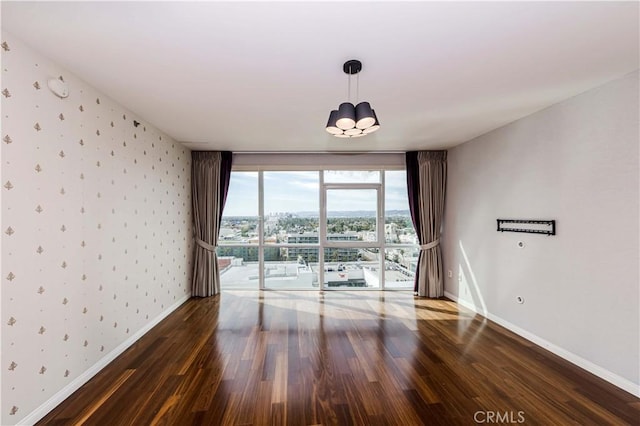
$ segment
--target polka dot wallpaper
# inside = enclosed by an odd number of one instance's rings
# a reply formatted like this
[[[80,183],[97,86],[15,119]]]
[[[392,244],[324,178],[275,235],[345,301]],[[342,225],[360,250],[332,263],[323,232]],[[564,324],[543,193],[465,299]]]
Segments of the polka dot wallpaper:
[[[1,376],[2,406],[1,425],[16,424],[139,330],[189,295],[191,259],[190,151],[68,72],[60,68],[8,34],[3,33],[0,51],[2,55],[1,99],[2,103],[1,168],[2,190]],[[62,99],[53,94],[47,86],[52,77],[69,84],[69,97]]]

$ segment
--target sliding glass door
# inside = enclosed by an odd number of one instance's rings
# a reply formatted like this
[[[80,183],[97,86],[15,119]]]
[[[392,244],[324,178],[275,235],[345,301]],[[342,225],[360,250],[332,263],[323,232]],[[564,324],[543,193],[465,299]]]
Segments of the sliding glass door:
[[[381,194],[382,188],[381,171],[354,171],[328,170],[323,173],[322,233],[325,250],[323,283],[326,289],[381,289],[380,278],[381,265],[379,253],[381,248],[380,225],[383,221],[382,217]]]

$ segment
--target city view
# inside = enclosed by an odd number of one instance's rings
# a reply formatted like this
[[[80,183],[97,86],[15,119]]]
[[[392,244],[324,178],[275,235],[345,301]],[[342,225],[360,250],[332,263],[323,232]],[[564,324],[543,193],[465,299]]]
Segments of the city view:
[[[263,281],[264,289],[314,289],[367,288],[412,289],[419,248],[409,213],[406,191],[406,175],[401,171],[332,171],[262,172],[232,172],[229,194],[220,228],[217,252],[222,288],[257,289]],[[326,214],[324,229],[325,238],[321,238],[320,209],[320,196],[323,191]],[[386,207],[382,218],[378,213],[382,197]],[[258,213],[260,196],[262,197],[263,221]],[[323,179],[330,184],[320,185],[320,173],[324,173]],[[262,194],[258,189],[262,185]]]
[[[318,264],[319,260],[319,218],[303,213],[279,213],[266,216],[264,222],[263,250],[265,287],[278,288],[317,288],[319,284]],[[350,213],[328,213],[326,242],[338,242],[341,247],[324,247],[324,287],[380,287],[380,254],[375,213],[358,211]],[[257,287],[259,275],[259,217],[233,216],[223,218],[217,251],[223,287]],[[393,211],[386,214],[384,228],[384,242],[389,245],[384,252],[385,283],[387,288],[411,288],[418,254],[417,239],[408,212]],[[360,247],[349,247],[349,242],[357,242]],[[361,247],[362,243],[368,242],[375,247]]]

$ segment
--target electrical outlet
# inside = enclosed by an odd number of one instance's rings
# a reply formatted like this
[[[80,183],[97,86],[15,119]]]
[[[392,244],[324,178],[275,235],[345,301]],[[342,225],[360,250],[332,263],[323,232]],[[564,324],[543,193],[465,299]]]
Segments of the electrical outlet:
[[[448,278],[452,278],[453,276],[452,270],[448,270]]]

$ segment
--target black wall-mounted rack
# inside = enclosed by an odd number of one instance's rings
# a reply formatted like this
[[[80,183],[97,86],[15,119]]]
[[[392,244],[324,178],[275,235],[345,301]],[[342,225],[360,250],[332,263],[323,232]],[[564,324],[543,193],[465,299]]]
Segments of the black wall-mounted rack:
[[[497,231],[502,232],[511,232],[530,233],[548,235],[546,236],[556,235],[556,220],[536,220],[514,219],[497,219]],[[529,227],[517,227],[516,224],[534,225]],[[505,225],[506,224],[514,224],[512,225]]]

